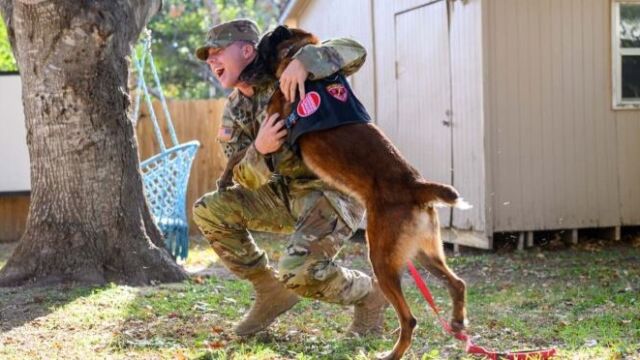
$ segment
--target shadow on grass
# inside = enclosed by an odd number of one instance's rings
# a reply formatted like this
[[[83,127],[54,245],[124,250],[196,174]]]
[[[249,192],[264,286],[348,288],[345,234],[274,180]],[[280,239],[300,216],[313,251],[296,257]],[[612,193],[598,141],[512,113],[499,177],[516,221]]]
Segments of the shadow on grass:
[[[131,356],[148,351],[161,356],[172,356],[201,359],[275,359],[299,358],[304,359],[340,359],[359,354],[368,354],[391,348],[395,336],[379,338],[355,338],[345,335],[353,313],[350,307],[328,304],[305,299],[279,318],[269,329],[247,338],[236,337],[232,330],[234,323],[240,320],[253,302],[251,286],[243,281],[209,278],[200,283],[193,281],[181,284],[163,285],[153,288],[143,289],[127,308],[125,319],[111,345],[118,350]],[[389,326],[394,326],[393,313],[388,311]]]
[[[103,287],[86,287],[76,288],[73,283],[41,287],[32,287],[26,286],[6,288],[0,287],[0,332],[6,332],[14,328],[19,327],[36,319],[46,316],[59,308],[80,298],[102,291]]]
[[[188,282],[136,288],[114,285],[98,288],[73,288],[69,285],[57,287],[0,289],[0,358],[16,359],[41,357],[58,358],[86,358],[88,353],[97,358],[240,359],[367,359],[391,348],[395,340],[397,323],[393,310],[387,310],[385,332],[382,337],[350,338],[345,333],[352,316],[351,308],[304,300],[279,318],[267,331],[250,338],[237,338],[232,331],[233,322],[238,322],[253,302],[250,284],[213,271],[211,276],[194,277]],[[597,359],[608,358],[634,358],[639,352],[640,302],[640,245],[628,240],[618,243],[581,242],[581,246],[553,251],[534,250],[499,254],[487,253],[450,258],[451,267],[468,283],[468,310],[471,323],[469,331],[479,345],[498,350],[508,350],[557,346],[562,354],[558,359],[571,358]],[[466,358],[460,343],[443,333],[408,277],[404,282],[405,294],[420,325],[415,331],[413,344],[405,359],[419,359]],[[353,243],[342,253],[350,267],[366,270],[362,246]],[[427,275],[427,280],[440,307],[448,314],[451,303],[446,290]],[[271,243],[260,242],[275,262],[283,244],[277,240]],[[26,345],[40,343],[40,347],[29,353],[23,350]],[[193,259],[207,259],[210,254],[192,252]],[[58,342],[62,345],[58,353],[52,351]],[[11,328],[10,341],[4,332]],[[24,329],[15,329],[28,322]]]
[[[355,355],[390,349],[396,336],[378,338],[353,338],[345,334],[352,317],[352,308],[305,299],[279,318],[268,330],[247,338],[236,337],[233,331],[233,325],[240,320],[253,303],[253,291],[251,285],[232,276],[218,276],[221,272],[214,266],[198,274],[213,274],[213,276],[198,276],[185,283],[163,285],[140,289],[137,297],[130,302],[126,310],[125,318],[112,343],[112,347],[130,356],[150,351],[163,357],[182,357],[200,359],[288,359],[292,358],[309,359],[340,359]],[[286,237],[260,234],[256,236],[258,244],[268,253],[272,263],[276,263],[286,244]],[[352,262],[352,257],[363,258],[365,252],[360,244],[358,249],[345,249],[345,265],[358,268],[368,267],[365,261]],[[389,312],[389,333],[395,329],[393,311]],[[193,255],[197,260],[201,255],[194,251]]]
[[[559,250],[550,252],[537,250],[496,255],[488,253],[472,256],[451,258],[450,262],[458,274],[468,281],[468,306],[471,325],[469,332],[479,344],[491,349],[510,351],[518,349],[558,347],[565,358],[580,357],[591,359],[613,356],[625,357],[640,350],[634,341],[639,334],[634,328],[640,327],[639,292],[635,279],[639,278],[640,249],[632,247],[628,243],[612,244],[585,241],[582,247]],[[231,278],[210,277],[175,285],[163,285],[142,290],[128,306],[125,319],[111,346],[132,357],[150,352],[165,357],[200,359],[371,359],[377,354],[391,349],[396,338],[397,321],[393,310],[387,310],[385,334],[381,337],[351,338],[344,334],[353,316],[351,308],[304,300],[278,319],[268,330],[250,338],[237,338],[232,331],[233,323],[239,321],[252,303],[252,291],[249,283]],[[404,279],[404,288],[419,325],[414,334],[414,342],[405,359],[466,358],[461,343],[444,334],[408,277]],[[446,290],[427,274],[427,279],[439,304],[447,315],[450,310],[450,300]],[[348,265],[365,270],[368,266],[362,259],[360,245],[352,244],[357,247],[346,249]],[[263,244],[269,253],[278,253],[278,244]]]
[[[91,293],[94,289],[90,288],[74,289],[71,283],[66,285],[44,287],[31,287],[27,286],[17,287],[0,287],[0,332],[6,332],[40,317],[45,316],[51,312],[57,307],[73,301],[78,298]],[[0,269],[4,266],[18,243],[8,243],[0,244]]]

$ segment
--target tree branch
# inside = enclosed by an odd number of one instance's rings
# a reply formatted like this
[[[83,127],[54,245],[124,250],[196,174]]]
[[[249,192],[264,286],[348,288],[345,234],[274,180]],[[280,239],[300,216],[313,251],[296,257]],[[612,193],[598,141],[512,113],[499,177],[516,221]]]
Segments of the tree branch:
[[[161,10],[163,1],[161,0],[131,0],[130,3],[133,9],[136,25],[136,34],[139,34],[142,30],[147,24],[153,16]]]
[[[0,15],[1,13],[4,19],[5,17],[5,22],[8,22],[7,17],[8,16],[12,13],[12,9],[13,5],[12,0],[0,0]]]

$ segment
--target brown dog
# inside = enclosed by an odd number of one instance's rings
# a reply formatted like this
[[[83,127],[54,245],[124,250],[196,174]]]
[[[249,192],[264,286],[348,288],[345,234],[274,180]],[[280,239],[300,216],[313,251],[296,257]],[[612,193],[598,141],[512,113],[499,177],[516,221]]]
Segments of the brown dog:
[[[427,181],[405,160],[394,145],[374,124],[362,124],[347,125],[303,135],[298,141],[303,160],[308,167],[327,183],[353,196],[366,206],[367,216],[367,238],[370,258],[376,278],[383,292],[396,311],[401,325],[400,336],[392,351],[386,355],[384,359],[400,359],[410,345],[416,322],[402,293],[401,278],[408,261],[416,257],[436,277],[445,281],[453,301],[453,309],[451,325],[455,332],[464,329],[466,319],[465,300],[465,283],[452,272],[446,264],[440,234],[438,216],[434,206],[438,204],[462,207],[466,205],[452,186]],[[310,33],[281,26],[263,37],[258,47],[258,60],[242,76],[257,83],[262,73],[278,78],[299,48],[309,44],[318,44],[318,39]],[[281,91],[277,90],[271,99],[268,108],[269,115],[278,113],[285,119],[292,112],[292,104],[286,101]]]

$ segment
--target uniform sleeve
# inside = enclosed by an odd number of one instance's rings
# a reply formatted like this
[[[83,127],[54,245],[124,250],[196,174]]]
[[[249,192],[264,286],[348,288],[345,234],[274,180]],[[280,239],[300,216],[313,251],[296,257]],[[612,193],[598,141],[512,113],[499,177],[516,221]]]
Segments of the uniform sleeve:
[[[267,159],[257,151],[253,145],[253,139],[246,134],[234,120],[228,102],[224,110],[220,129],[217,138],[222,147],[224,153],[228,160],[233,159],[235,154],[246,149],[246,153],[233,168],[233,180],[242,186],[251,189],[256,189],[268,182],[272,172],[267,163]]]
[[[241,161],[233,168],[233,179],[238,183],[244,187],[253,190],[255,190],[268,183],[270,178],[273,173],[268,164],[266,157],[258,152],[252,142],[247,150],[245,155]]]
[[[346,77],[354,73],[364,64],[366,57],[366,51],[364,47],[354,40],[345,38],[326,40],[319,45],[307,45],[298,51],[293,57],[300,60],[309,73],[309,79],[313,80],[327,77],[338,71],[342,71]]]

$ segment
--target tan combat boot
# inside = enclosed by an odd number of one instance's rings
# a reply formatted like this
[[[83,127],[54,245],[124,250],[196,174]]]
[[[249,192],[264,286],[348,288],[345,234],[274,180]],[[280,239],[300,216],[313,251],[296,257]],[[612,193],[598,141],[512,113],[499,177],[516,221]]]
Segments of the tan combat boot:
[[[278,316],[291,308],[299,301],[299,297],[293,292],[285,287],[274,275],[269,268],[246,277],[253,285],[255,293],[255,301],[248,313],[244,316],[243,320],[234,327],[234,332],[239,336],[248,336],[256,333],[268,327]]]
[[[377,282],[374,281],[372,291],[364,297],[364,298],[354,305],[354,317],[348,331],[356,334],[362,336],[370,334],[381,334],[383,330],[384,316],[384,310],[389,305]]]

